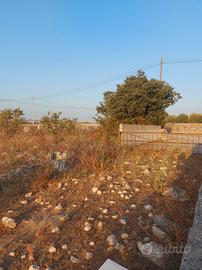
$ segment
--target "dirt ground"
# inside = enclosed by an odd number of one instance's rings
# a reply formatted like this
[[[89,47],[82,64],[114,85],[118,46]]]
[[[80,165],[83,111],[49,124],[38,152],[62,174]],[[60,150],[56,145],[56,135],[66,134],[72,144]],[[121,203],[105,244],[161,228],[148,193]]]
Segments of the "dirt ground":
[[[88,269],[98,270],[108,257],[130,270],[149,270],[158,269],[157,266],[143,258],[137,247],[137,243],[147,237],[164,245],[172,244],[174,246],[186,243],[188,232],[192,224],[197,195],[202,177],[202,158],[198,156],[183,155],[178,153],[152,152],[137,150],[132,150],[121,158],[113,160],[110,169],[83,175],[80,171],[73,171],[59,178],[49,180],[40,185],[41,179],[37,179],[30,188],[31,197],[25,198],[25,193],[13,196],[3,195],[0,199],[1,212],[0,217],[7,216],[13,218],[18,225],[13,229],[6,228],[0,222],[0,265],[3,269],[16,270],[29,269],[30,264],[37,264],[42,269],[49,269],[68,270]],[[148,213],[153,215],[160,214],[165,214],[179,226],[174,235],[169,235],[169,240],[159,241],[152,233],[151,227],[153,223]],[[189,196],[189,200],[185,202],[174,201],[162,196],[162,192],[173,184],[184,188]],[[180,262],[182,254],[173,254],[168,269],[179,269]],[[115,235],[120,244],[118,249],[107,246],[107,238],[111,233]],[[147,204],[151,204],[154,209],[148,212],[143,207]],[[53,253],[49,252],[49,246],[54,246],[57,251]],[[122,233],[128,233],[128,239],[124,240],[121,237]],[[87,221],[91,228],[86,232],[84,228]],[[92,253],[92,258],[86,259],[86,252]],[[77,261],[73,264],[71,256],[77,257]],[[124,219],[126,224],[121,224],[120,219]],[[61,209],[54,209],[60,203]],[[55,228],[60,229],[56,232],[51,232]],[[25,199],[28,204],[21,204]],[[93,187],[98,189],[95,194]],[[65,249],[63,245],[67,245]]]

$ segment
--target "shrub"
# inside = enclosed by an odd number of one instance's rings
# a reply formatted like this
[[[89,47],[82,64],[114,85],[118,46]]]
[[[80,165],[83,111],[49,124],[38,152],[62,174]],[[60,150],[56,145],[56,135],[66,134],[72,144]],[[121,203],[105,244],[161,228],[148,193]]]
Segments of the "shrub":
[[[18,108],[14,109],[5,109],[1,111],[0,112],[0,123],[1,131],[7,135],[13,135],[21,130],[23,126],[24,120],[22,117],[23,115],[23,111],[19,109],[21,108]]]
[[[61,116],[62,112],[48,112],[48,115],[41,118],[40,123],[42,128],[46,129],[46,130],[55,135],[57,135],[61,133],[62,132],[66,132],[71,133],[75,131],[76,129],[77,120],[75,119],[61,118]]]

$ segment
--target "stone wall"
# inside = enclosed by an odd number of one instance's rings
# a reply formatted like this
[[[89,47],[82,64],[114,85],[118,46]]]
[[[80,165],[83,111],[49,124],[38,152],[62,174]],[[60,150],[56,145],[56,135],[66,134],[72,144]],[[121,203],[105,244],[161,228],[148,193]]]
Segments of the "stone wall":
[[[173,132],[172,133],[173,129],[168,129],[168,125],[166,129],[162,129],[161,126],[145,125],[132,125],[120,124],[119,128],[120,138],[122,144],[126,144],[131,146],[140,145],[144,145],[144,147],[155,150],[167,150],[171,151],[176,149],[184,151],[188,151],[193,153],[202,154],[202,132],[200,133],[189,132]]]
[[[195,210],[195,214],[193,224],[188,236],[188,240],[186,245],[184,254],[182,260],[180,270],[192,270],[202,269],[202,184],[201,187],[199,191],[198,201]]]
[[[202,133],[202,123],[168,123],[165,125],[165,129],[169,132],[174,133]]]

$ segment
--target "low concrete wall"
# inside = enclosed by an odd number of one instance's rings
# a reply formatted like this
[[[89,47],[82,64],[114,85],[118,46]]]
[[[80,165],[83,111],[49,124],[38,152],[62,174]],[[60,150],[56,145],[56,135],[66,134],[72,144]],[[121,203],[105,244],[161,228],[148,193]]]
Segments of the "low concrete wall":
[[[132,146],[139,145],[143,145],[148,148],[155,150],[172,150],[177,149],[194,153],[202,154],[202,133],[175,133],[169,132],[165,129],[161,129],[161,126],[143,125],[132,125],[120,124],[119,129],[121,141],[122,144],[126,144]]]
[[[198,201],[195,210],[195,214],[192,228],[191,228],[188,236],[188,240],[186,245],[184,254],[182,260],[180,270],[197,270],[202,269],[202,184],[201,187],[199,191]]]
[[[174,133],[202,133],[202,123],[168,123],[165,125],[165,129],[169,132]]]
[[[122,132],[155,132],[160,133],[162,132],[161,127],[162,126],[152,125],[142,125],[124,124],[120,124],[119,127],[119,131]]]

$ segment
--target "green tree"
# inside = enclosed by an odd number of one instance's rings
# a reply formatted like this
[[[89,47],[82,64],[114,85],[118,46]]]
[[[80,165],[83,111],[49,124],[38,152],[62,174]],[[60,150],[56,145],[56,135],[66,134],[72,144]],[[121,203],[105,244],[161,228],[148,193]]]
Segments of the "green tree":
[[[181,98],[180,94],[174,91],[174,88],[165,82],[153,79],[149,80],[146,76],[144,72],[138,71],[136,75],[126,78],[123,84],[117,85],[116,92],[109,91],[105,92],[103,101],[99,105],[96,109],[98,114],[96,120],[102,123],[106,120],[108,120],[125,123],[146,124],[162,124],[163,120],[167,115],[166,110],[169,106],[174,104],[177,100]]]
[[[202,123],[202,114],[197,113],[194,113],[190,114],[189,118],[189,122],[192,123]]]
[[[189,121],[189,116],[185,114],[179,114],[176,118],[175,122],[178,123],[188,123]]]
[[[164,121],[166,123],[175,123],[176,121],[177,116],[173,115],[167,115]]]
[[[23,111],[19,108],[15,108],[17,109],[5,109],[0,111],[0,123],[1,131],[7,134],[8,135],[13,135],[17,132],[20,131],[23,125],[22,125],[24,122],[23,115]]]
[[[76,124],[77,120],[75,119],[61,118],[61,116],[62,112],[48,112],[48,115],[41,118],[40,123],[42,127],[43,128],[47,130],[53,134],[58,134],[65,131],[69,133],[73,132],[76,128]]]

